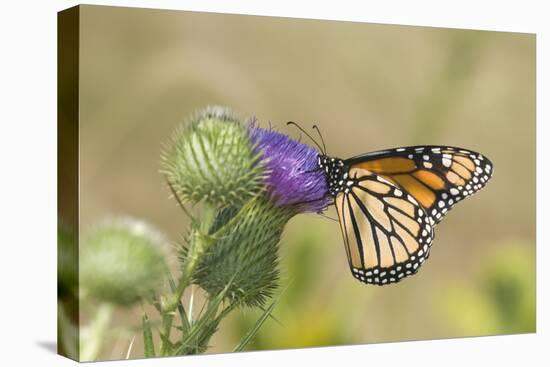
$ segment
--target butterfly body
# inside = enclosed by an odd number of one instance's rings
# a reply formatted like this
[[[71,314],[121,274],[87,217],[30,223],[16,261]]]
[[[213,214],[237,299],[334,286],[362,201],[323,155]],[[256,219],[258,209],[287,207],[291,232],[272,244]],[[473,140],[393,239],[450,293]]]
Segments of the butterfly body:
[[[334,197],[340,192],[345,190],[348,185],[350,185],[351,180],[348,176],[349,167],[345,165],[343,160],[341,159],[320,154],[318,157],[318,165],[320,169],[324,171],[326,176],[328,189],[330,194]]]
[[[402,279],[417,272],[429,255],[434,236],[434,227],[456,203],[471,195],[483,187],[492,175],[492,163],[480,154],[466,149],[442,146],[413,146],[378,151],[344,160],[320,154],[318,158],[318,168],[324,171],[329,193],[333,197],[341,226],[348,262],[353,276],[364,283],[382,285],[398,282]]]

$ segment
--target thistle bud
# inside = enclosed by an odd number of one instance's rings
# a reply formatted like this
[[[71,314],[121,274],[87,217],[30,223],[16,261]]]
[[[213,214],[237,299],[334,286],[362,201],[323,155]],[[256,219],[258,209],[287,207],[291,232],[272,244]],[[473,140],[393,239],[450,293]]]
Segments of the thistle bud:
[[[127,220],[123,220],[99,226],[83,239],[80,260],[80,281],[85,294],[98,300],[124,306],[128,306],[149,295],[162,284],[165,268],[164,259],[161,252],[159,236],[144,223]]]
[[[261,190],[264,173],[260,159],[261,155],[256,151],[253,143],[249,138],[247,130],[240,123],[233,113],[226,109],[219,107],[210,107],[192,118],[188,126],[178,129],[163,154],[161,172],[165,175],[169,185],[180,202],[185,202],[189,201],[193,203],[204,201],[216,207],[240,206]]]
[[[210,231],[216,233],[216,242],[208,248],[197,268],[193,278],[195,282],[212,295],[218,294],[227,287],[226,296],[232,302],[251,306],[262,305],[269,298],[276,287],[279,276],[278,263],[278,244],[285,225],[295,212],[286,208],[275,206],[273,202],[264,197],[259,197],[250,201],[240,209],[230,208],[220,211]]]

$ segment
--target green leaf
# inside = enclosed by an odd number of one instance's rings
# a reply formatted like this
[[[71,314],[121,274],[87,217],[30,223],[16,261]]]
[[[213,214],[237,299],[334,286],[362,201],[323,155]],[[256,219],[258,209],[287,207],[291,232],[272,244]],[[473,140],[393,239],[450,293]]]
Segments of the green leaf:
[[[153,340],[152,331],[150,325],[149,320],[145,312],[142,318],[143,331],[144,345],[144,351],[145,357],[149,358],[150,357],[155,357],[155,353]]]
[[[188,318],[181,300],[179,300],[178,303],[177,308],[181,319],[182,325],[181,329],[184,333],[185,332],[190,328],[190,325],[188,321]],[[171,290],[171,291],[175,293],[177,289],[175,282],[171,276],[172,275],[168,275],[168,279]]]
[[[179,346],[175,351],[175,355],[188,354],[192,354],[204,348],[206,343],[217,329],[217,327],[222,318],[233,308],[231,305],[218,314],[218,310],[226,295],[226,293],[231,283],[220,293],[208,301],[207,309],[197,322],[193,324],[188,333],[183,335],[182,341]]]
[[[273,310],[276,304],[277,300],[274,300],[264,311],[261,316],[254,325],[248,332],[241,340],[237,346],[233,350],[233,352],[241,352],[257,333],[265,321],[270,317]]]

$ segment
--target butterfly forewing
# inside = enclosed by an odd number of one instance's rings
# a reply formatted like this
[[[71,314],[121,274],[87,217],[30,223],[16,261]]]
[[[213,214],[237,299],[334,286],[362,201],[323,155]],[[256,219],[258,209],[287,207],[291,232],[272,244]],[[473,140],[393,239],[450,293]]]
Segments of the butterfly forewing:
[[[335,199],[335,203],[339,218],[349,264],[354,277],[366,283],[382,285],[395,282],[416,272],[428,256],[431,243],[434,237],[433,226],[425,210],[414,197],[408,194],[391,181],[362,168],[352,168],[349,172],[351,179],[349,189],[338,194]]]
[[[425,210],[434,225],[438,223],[449,210],[458,202],[483,188],[492,175],[493,170],[492,163],[485,157],[479,153],[460,148],[441,146],[413,146],[374,152],[348,159],[344,163],[352,169],[363,169],[385,178],[393,183],[415,198]]]

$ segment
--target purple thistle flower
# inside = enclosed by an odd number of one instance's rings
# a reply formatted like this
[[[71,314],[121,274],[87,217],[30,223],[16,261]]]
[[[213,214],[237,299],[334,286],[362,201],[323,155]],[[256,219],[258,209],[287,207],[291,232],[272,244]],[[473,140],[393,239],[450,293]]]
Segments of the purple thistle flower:
[[[251,139],[263,153],[263,157],[266,162],[268,173],[265,183],[271,196],[277,205],[282,206],[296,205],[300,212],[319,212],[325,210],[331,200],[328,194],[328,189],[324,172],[319,169],[317,161],[319,153],[316,149],[292,139],[285,135],[270,128],[269,130],[258,127],[255,119],[252,119],[248,127]]]

